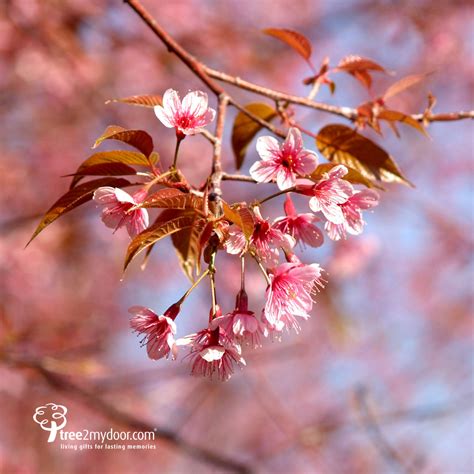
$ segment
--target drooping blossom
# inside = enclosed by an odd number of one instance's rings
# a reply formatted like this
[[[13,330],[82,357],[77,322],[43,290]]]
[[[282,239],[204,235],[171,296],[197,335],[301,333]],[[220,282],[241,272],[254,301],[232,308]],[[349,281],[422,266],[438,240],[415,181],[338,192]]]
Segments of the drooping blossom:
[[[257,141],[256,147],[261,160],[254,163],[249,171],[252,177],[259,182],[268,182],[275,181],[281,190],[289,188],[295,185],[297,176],[304,176],[312,172],[316,168],[318,161],[316,154],[309,150],[304,149],[303,142],[300,131],[296,128],[291,127],[285,140],[281,145],[274,137],[268,136],[260,137]]]
[[[325,228],[330,238],[336,241],[346,237],[346,233],[354,235],[358,235],[362,233],[365,223],[362,216],[362,210],[370,209],[378,205],[379,201],[379,196],[377,192],[373,190],[366,189],[361,191],[354,191],[354,194],[344,203],[339,205],[342,211],[344,218],[343,222],[339,224],[336,224],[332,222],[326,221]]]
[[[277,327],[285,326],[292,327],[298,330],[299,326],[296,323],[295,317],[308,318],[313,304],[312,294],[316,285],[322,286],[321,279],[321,274],[322,270],[318,264],[312,264],[308,265],[294,262],[279,264],[270,275],[270,284],[267,290],[265,309],[265,319],[272,325]]]
[[[225,331],[229,338],[233,338],[238,344],[247,345],[256,348],[261,346],[261,337],[263,334],[263,327],[253,312],[248,310],[248,299],[245,291],[241,290],[237,296],[235,309],[231,312],[223,316],[218,317],[212,320],[210,327],[213,329],[220,327]]]
[[[289,249],[293,248],[295,244],[295,239],[290,235],[284,233],[280,230],[270,224],[267,220],[263,219],[258,208],[254,208],[255,219],[253,232],[248,242],[243,233],[237,226],[231,226],[229,230],[229,236],[225,244],[226,251],[231,254],[243,254],[247,249],[249,245],[254,249],[263,262],[270,264],[274,264],[278,263],[279,252],[278,248]]]
[[[342,178],[348,171],[344,165],[338,165],[331,169],[319,182],[314,185],[301,184],[297,186],[297,191],[310,196],[309,206],[313,212],[322,212],[327,220],[335,224],[340,224],[345,220],[340,205],[347,201],[353,193],[353,188],[351,184]]]
[[[291,235],[296,241],[303,245],[306,244],[312,247],[318,247],[322,245],[324,239],[323,234],[319,228],[313,224],[320,219],[312,213],[307,213],[299,214],[297,213],[292,200],[289,194],[287,195],[284,206],[286,217],[281,217],[276,219],[273,224],[275,228],[281,230],[283,233]]]
[[[228,380],[232,375],[234,371],[234,365],[245,366],[246,362],[241,355],[241,349],[239,345],[234,342],[227,335],[225,331],[221,326],[214,329],[208,328],[180,339],[176,343],[181,346],[191,346],[190,354],[192,367],[191,374],[213,378],[214,374],[222,381]]]
[[[179,305],[175,304],[168,308],[163,315],[158,315],[150,309],[142,306],[134,306],[129,308],[129,312],[133,315],[130,321],[131,328],[138,333],[144,335],[143,344],[147,346],[147,352],[150,359],[156,360],[171,355],[175,360],[177,352],[177,346],[175,342],[176,326],[174,320],[178,314],[180,309]]]
[[[149,216],[147,210],[143,208],[131,209],[143,201],[146,196],[146,192],[142,190],[139,191],[132,196],[120,188],[106,187],[100,187],[94,193],[93,198],[96,203],[104,206],[101,218],[106,226],[115,230],[115,231],[125,225],[129,234],[132,238],[149,226]]]
[[[179,138],[183,138],[187,135],[193,135],[199,133],[201,129],[210,123],[215,118],[215,110],[208,106],[208,98],[207,94],[201,91],[197,91],[189,92],[181,102],[178,92],[172,89],[168,89],[163,96],[163,106],[155,106],[154,110],[157,117],[167,128],[176,128],[176,133]]]

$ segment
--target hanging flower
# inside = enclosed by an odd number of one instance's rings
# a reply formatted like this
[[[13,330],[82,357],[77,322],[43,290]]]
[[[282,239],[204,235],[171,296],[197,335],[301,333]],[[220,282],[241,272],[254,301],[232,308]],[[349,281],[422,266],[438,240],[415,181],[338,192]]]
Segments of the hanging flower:
[[[106,187],[100,187],[94,192],[93,199],[96,203],[104,206],[101,218],[106,226],[115,230],[115,231],[121,227],[126,226],[128,232],[130,237],[134,237],[148,227],[149,223],[149,218],[147,210],[142,208],[130,210],[145,199],[146,194],[143,190],[139,191],[132,196],[120,188]]]
[[[296,242],[303,245],[306,244],[312,247],[318,247],[322,245],[324,239],[323,234],[320,229],[312,223],[319,221],[320,219],[312,213],[297,214],[296,210],[289,194],[287,195],[284,206],[286,217],[277,218],[274,222],[273,226],[284,233],[292,236]]]
[[[164,357],[168,357],[171,353],[173,359],[176,359],[177,349],[174,337],[176,333],[176,325],[174,320],[179,312],[180,307],[177,305],[173,305],[162,315],[158,315],[150,309],[142,306],[134,306],[129,308],[129,312],[133,315],[130,321],[130,325],[136,332],[145,336],[142,342],[147,345],[147,352],[150,359],[156,360]]]

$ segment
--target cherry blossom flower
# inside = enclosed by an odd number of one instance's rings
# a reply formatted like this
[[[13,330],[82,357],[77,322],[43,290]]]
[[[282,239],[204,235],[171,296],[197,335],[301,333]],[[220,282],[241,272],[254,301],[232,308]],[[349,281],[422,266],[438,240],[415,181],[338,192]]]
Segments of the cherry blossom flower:
[[[277,264],[279,255],[278,247],[289,250],[295,246],[295,239],[290,235],[284,233],[280,230],[270,224],[267,220],[263,219],[258,208],[254,208],[254,213],[255,217],[254,230],[248,242],[243,233],[237,226],[231,226],[229,230],[229,236],[225,245],[227,252],[231,254],[242,254],[246,252],[249,245],[254,249],[263,262],[270,264]]]
[[[379,199],[378,193],[372,190],[367,189],[360,191],[355,191],[353,195],[344,203],[339,205],[342,211],[345,220],[341,224],[336,224],[332,222],[326,221],[325,228],[330,238],[336,241],[346,237],[346,233],[354,235],[358,235],[362,233],[365,223],[362,217],[362,210],[370,209],[378,205]]]
[[[301,263],[284,263],[276,267],[270,275],[271,283],[267,290],[267,300],[264,308],[266,321],[278,328],[282,329],[281,324],[295,328],[295,316],[307,319],[312,308],[313,302],[312,295],[315,285],[322,286],[321,277],[321,267],[317,264],[306,265]]]
[[[192,367],[191,371],[192,375],[197,375],[212,378],[216,374],[220,380],[225,381],[231,377],[234,371],[233,365],[245,366],[246,362],[241,356],[241,348],[229,338],[223,328],[218,327],[214,329],[208,328],[180,339],[176,343],[181,346],[190,346],[191,350],[189,355],[192,361]]]
[[[237,343],[251,346],[253,348],[261,347],[261,337],[263,334],[263,328],[260,322],[256,317],[254,312],[248,310],[248,299],[245,291],[240,291],[237,296],[236,307],[233,311],[223,316],[217,317],[211,322],[210,327],[214,329],[220,326],[230,338],[234,339]]]
[[[318,247],[322,245],[324,239],[323,234],[320,229],[313,224],[314,222],[319,221],[318,217],[311,213],[297,214],[296,210],[289,194],[287,195],[284,206],[286,217],[277,218],[274,222],[273,226],[284,233],[291,235],[298,244],[298,242],[302,245],[306,244],[312,247]]]
[[[296,128],[290,128],[288,135],[284,142],[280,145],[274,137],[268,136],[259,137],[256,147],[261,160],[253,164],[249,171],[251,176],[258,182],[270,182],[276,180],[278,186],[281,190],[289,188],[295,185],[297,176],[303,176],[314,171],[318,163],[316,153],[303,148],[303,142],[300,131]]]
[[[312,196],[309,202],[309,206],[313,212],[317,212],[321,211],[327,220],[335,224],[340,224],[345,221],[340,205],[347,201],[349,197],[353,194],[353,186],[347,181],[341,178],[349,172],[344,165],[338,165],[331,169],[319,182],[314,185],[301,184],[297,186],[298,192]]]
[[[168,89],[163,96],[163,106],[155,106],[154,110],[157,117],[167,128],[176,128],[176,133],[179,138],[183,138],[187,135],[193,135],[199,133],[201,129],[211,122],[215,116],[215,110],[208,106],[208,98],[207,94],[201,91],[197,91],[189,92],[181,102],[178,92],[172,89]]]
[[[133,316],[130,321],[130,325],[136,332],[145,336],[142,343],[147,345],[147,352],[150,359],[157,360],[164,357],[169,357],[170,353],[174,360],[177,354],[177,348],[174,337],[176,333],[176,325],[174,321],[180,310],[180,306],[175,304],[168,308],[163,315],[158,315],[148,308],[141,306],[134,306],[128,309]]]
[[[132,196],[120,188],[106,187],[100,187],[94,193],[93,198],[96,203],[104,206],[101,218],[105,225],[116,230],[125,225],[130,237],[134,237],[148,227],[149,223],[149,218],[147,210],[142,208],[130,210],[145,199],[147,193],[142,190],[139,191]]]

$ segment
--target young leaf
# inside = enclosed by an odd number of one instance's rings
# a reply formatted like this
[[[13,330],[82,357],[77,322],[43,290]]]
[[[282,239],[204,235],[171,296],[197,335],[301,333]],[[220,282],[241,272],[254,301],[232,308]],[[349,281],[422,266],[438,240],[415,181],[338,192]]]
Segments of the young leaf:
[[[352,75],[362,83],[365,87],[370,88],[372,83],[372,78],[369,71],[375,71],[387,73],[385,69],[373,60],[354,55],[350,55],[343,58],[335,69],[335,71],[343,71]]]
[[[309,62],[312,52],[312,47],[310,41],[302,34],[289,29],[269,28],[262,31],[266,34],[276,38],[285,43],[292,48],[298,53],[307,61]]]
[[[86,169],[100,165],[103,165],[117,163],[128,165],[149,166],[150,162],[154,164],[159,160],[159,156],[157,153],[153,152],[148,159],[141,153],[133,151],[118,150],[114,151],[109,151],[96,153],[91,156],[81,164],[75,173],[70,187],[73,188],[82,178]]]
[[[200,262],[203,248],[210,235],[206,230],[212,227],[212,223],[208,222],[199,215],[194,213],[194,222],[192,226],[179,231],[171,236],[173,244],[176,250],[183,271],[188,278],[193,282],[194,276],[200,272]]]
[[[234,207],[228,206],[230,205],[223,201],[223,209],[225,218],[239,227],[245,235],[247,239],[252,235],[254,228],[254,218],[252,213],[249,208],[245,207]]]
[[[141,203],[141,207],[152,208],[188,209],[193,209],[199,212],[203,210],[203,198],[191,193],[184,193],[177,189],[161,189],[147,198]]]
[[[426,78],[428,74],[420,74],[414,75],[406,76],[390,86],[386,91],[383,96],[383,100],[385,101],[390,98],[413,86],[417,84]]]
[[[242,112],[239,112],[234,122],[232,133],[232,147],[235,158],[236,168],[240,169],[244,160],[247,148],[250,143],[262,127]],[[264,103],[251,103],[244,106],[248,111],[268,122],[275,118],[277,114],[276,110]]]
[[[95,190],[100,187],[107,186],[117,187],[121,188],[130,185],[130,182],[124,179],[112,178],[101,178],[81,184],[70,190],[56,201],[45,214],[32,236],[27,245],[46,227],[49,225],[62,215],[68,212],[90,200]]]
[[[150,156],[153,150],[153,141],[150,135],[146,132],[142,130],[128,130],[116,125],[113,125],[108,127],[100,137],[95,141],[93,148],[95,148],[106,139],[112,139],[121,141],[130,145],[142,152],[146,157]]]
[[[351,128],[344,125],[336,124],[328,125],[321,129],[316,138],[316,144],[321,153],[329,160],[333,162],[343,164],[354,169],[370,180],[377,180],[387,182],[396,182],[406,184],[413,186],[404,176],[391,156],[384,150],[371,140],[359,134]]]
[[[136,170],[129,166],[122,163],[107,163],[101,164],[93,165],[89,167],[82,168],[82,170],[73,174],[66,175],[66,177],[72,176],[75,178],[81,178],[87,176],[115,176],[136,175]],[[73,187],[71,184],[71,188]]]
[[[385,189],[372,181],[358,171],[352,168],[346,166],[348,169],[348,173],[342,178],[354,184],[359,184],[364,185],[369,188]],[[333,168],[339,164],[337,163],[324,163],[319,165],[313,173],[311,173],[310,178],[316,182],[323,178],[324,174],[329,172]]]
[[[401,112],[396,111],[392,110],[384,109],[378,113],[377,118],[385,120],[391,122],[397,122],[404,123],[414,128],[425,135],[425,136],[429,136],[421,122],[419,122],[412,117]]]
[[[154,244],[161,239],[167,236],[184,229],[190,227],[194,224],[195,218],[194,213],[189,213],[172,217],[167,220],[160,220],[136,236],[131,242],[128,247],[125,259],[124,270],[126,269],[134,257],[149,246]]]
[[[106,100],[105,104],[114,103],[122,103],[139,106],[148,107],[153,107],[157,105],[162,105],[162,97],[159,95],[135,95],[130,97],[115,99]]]

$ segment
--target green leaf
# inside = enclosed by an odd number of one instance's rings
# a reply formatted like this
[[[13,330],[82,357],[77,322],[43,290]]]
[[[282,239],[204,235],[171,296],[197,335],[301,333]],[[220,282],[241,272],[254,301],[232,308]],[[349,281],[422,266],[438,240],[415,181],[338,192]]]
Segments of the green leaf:
[[[135,95],[130,97],[115,99],[106,100],[105,104],[114,103],[124,103],[126,104],[146,107],[153,107],[157,105],[162,105],[162,97],[159,95]]]
[[[109,151],[96,153],[91,156],[81,164],[75,173],[70,187],[73,188],[82,178],[86,174],[84,170],[100,165],[105,165],[117,163],[125,165],[150,166],[150,162],[154,164],[159,161],[159,155],[154,151],[148,159],[144,154],[134,151],[116,150],[114,151]]]
[[[100,187],[109,186],[122,188],[131,184],[130,182],[124,179],[112,178],[102,178],[100,179],[94,180],[81,184],[70,190],[56,201],[50,208],[40,222],[27,245],[45,228],[61,216],[66,213],[83,204],[92,199],[94,191]]]
[[[128,130],[116,125],[110,125],[104,132],[95,142],[93,148],[95,148],[105,140],[110,139],[119,140],[132,146],[142,152],[146,157],[150,156],[153,150],[153,141],[150,135],[146,132],[142,130]]]
[[[312,52],[312,47],[310,42],[304,35],[293,30],[287,29],[273,28],[263,29],[263,33],[276,38],[285,43],[292,48],[299,54],[307,61],[309,62]]]
[[[404,176],[391,156],[384,150],[371,140],[361,135],[349,127],[339,124],[328,125],[321,129],[316,138],[316,144],[321,153],[330,161],[337,163],[343,164],[357,171],[369,180],[377,180],[385,182],[394,182],[406,184],[413,186]]]
[[[179,231],[192,226],[195,221],[195,216],[193,212],[188,214],[173,216],[166,220],[159,220],[150,227],[139,234],[132,240],[128,247],[125,259],[124,270],[125,270],[133,259],[141,252],[165,237]]]
[[[234,122],[232,133],[232,147],[235,158],[236,168],[240,169],[244,161],[246,151],[248,146],[255,136],[261,129],[261,125],[254,121],[242,112],[239,112]],[[264,103],[250,103],[245,106],[245,109],[262,119],[269,122],[276,117],[277,113],[272,107]]]

